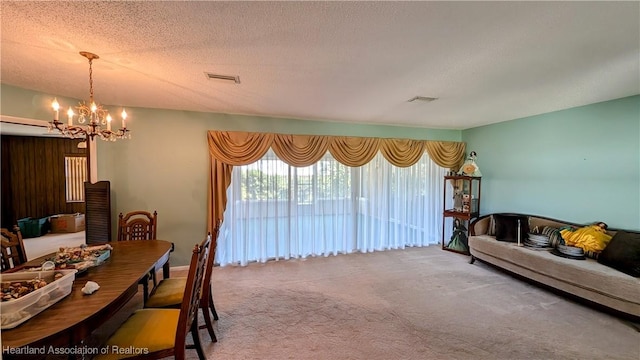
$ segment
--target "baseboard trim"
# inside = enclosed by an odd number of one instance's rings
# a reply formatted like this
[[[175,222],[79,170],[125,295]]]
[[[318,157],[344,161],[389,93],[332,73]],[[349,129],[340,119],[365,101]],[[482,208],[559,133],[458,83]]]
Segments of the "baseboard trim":
[[[185,271],[189,269],[189,266],[187,265],[183,265],[185,266],[171,266],[170,269],[172,271]]]

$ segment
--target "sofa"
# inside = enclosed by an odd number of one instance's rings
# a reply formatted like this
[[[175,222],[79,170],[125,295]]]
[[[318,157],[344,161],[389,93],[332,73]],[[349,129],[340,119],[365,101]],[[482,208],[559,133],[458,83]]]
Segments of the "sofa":
[[[640,268],[640,240],[640,232],[608,229],[605,232],[612,236],[611,240],[602,252],[578,259],[560,256],[553,248],[563,241],[559,234],[559,230],[568,227],[578,228],[586,226],[534,215],[498,213],[479,217],[471,222],[468,241],[472,264],[478,259],[516,275],[559,291],[598,306],[636,322],[640,321],[640,278],[637,272]],[[535,248],[523,245],[523,240],[531,233],[556,234],[549,248]],[[623,245],[627,247],[617,252],[631,258],[632,267],[629,271],[629,258],[625,267],[608,260],[613,257],[614,248],[618,249]],[[515,218],[519,220],[516,230],[511,229],[508,239],[504,240],[505,234],[504,218],[513,223]],[[624,236],[632,243],[617,241]],[[502,242],[496,239],[501,237]]]

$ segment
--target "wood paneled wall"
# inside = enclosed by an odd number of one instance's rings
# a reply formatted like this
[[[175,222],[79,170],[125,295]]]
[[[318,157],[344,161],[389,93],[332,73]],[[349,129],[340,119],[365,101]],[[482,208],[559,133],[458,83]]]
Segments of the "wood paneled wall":
[[[65,197],[65,179],[64,156],[86,156],[86,149],[79,149],[77,146],[81,139],[73,139],[2,135],[0,139],[1,145],[2,197],[1,202],[2,213],[1,222],[2,227],[9,227],[13,224],[17,224],[17,220],[25,217],[39,218],[62,213],[85,213],[85,203],[67,203]]]

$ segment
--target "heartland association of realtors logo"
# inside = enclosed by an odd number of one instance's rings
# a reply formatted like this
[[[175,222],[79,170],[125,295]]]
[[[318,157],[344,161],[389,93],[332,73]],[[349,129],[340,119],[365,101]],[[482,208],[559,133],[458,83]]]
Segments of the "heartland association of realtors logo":
[[[36,347],[29,346],[17,347],[2,346],[2,354],[13,355],[82,355],[96,355],[100,354],[104,355],[108,354],[129,355],[144,355],[149,354],[149,349],[131,346],[127,347],[121,347],[114,345],[110,346],[98,347],[79,346],[65,347],[44,346]]]

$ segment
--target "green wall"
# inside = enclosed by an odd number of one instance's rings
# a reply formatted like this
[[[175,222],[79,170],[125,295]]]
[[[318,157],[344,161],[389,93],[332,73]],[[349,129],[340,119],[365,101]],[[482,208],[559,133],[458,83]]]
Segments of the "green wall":
[[[372,125],[358,125],[335,122],[275,118],[139,108],[127,108],[129,119],[127,123],[132,132],[132,140],[109,142],[97,141],[98,180],[110,180],[112,192],[112,218],[115,226],[118,213],[141,209],[158,210],[158,237],[176,243],[176,251],[172,255],[172,265],[186,265],[193,245],[206,235],[206,208],[209,165],[207,138],[207,130],[231,130],[320,135],[318,134],[457,141],[461,141],[461,131]],[[49,121],[51,116],[50,105],[53,96],[2,84],[2,114],[12,116]],[[78,101],[59,97],[59,101],[69,104]]]
[[[475,150],[478,154],[477,162],[482,172],[482,188],[481,213],[506,212],[517,212],[544,216],[579,223],[603,221],[613,228],[640,230],[640,95],[615,100],[464,130],[461,139],[466,142],[468,151]]]

